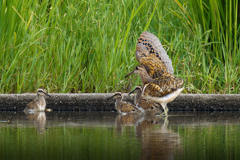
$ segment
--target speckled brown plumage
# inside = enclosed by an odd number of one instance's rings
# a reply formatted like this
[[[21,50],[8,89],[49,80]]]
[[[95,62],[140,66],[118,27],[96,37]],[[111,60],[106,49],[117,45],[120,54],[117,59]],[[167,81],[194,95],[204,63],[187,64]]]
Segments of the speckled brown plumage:
[[[136,106],[140,108],[140,110],[146,114],[161,114],[161,111],[159,109],[160,105],[150,100],[146,100],[142,95],[142,87],[140,86],[136,86],[134,90],[129,93],[129,95],[134,92],[136,92],[135,101]]]
[[[122,101],[122,94],[120,92],[116,92],[113,96],[109,97],[108,100],[112,98],[115,98],[116,99],[115,106],[116,109],[119,113],[124,114],[134,113],[138,113],[140,112],[136,106],[128,102]]]
[[[172,62],[171,60],[162,46],[161,42],[159,40],[156,36],[149,32],[146,31],[142,33],[138,39],[136,47],[136,51],[135,54],[137,59],[139,63],[144,65],[149,72],[150,77],[151,76],[154,76],[154,74],[150,74],[155,70],[155,67],[161,69],[164,73],[167,72],[172,75],[174,75],[174,71],[172,66]],[[148,65],[150,64],[145,62],[148,61],[148,63],[151,58],[151,62],[155,64],[151,65]],[[147,58],[148,60],[145,59]]]
[[[149,114],[155,115],[156,114],[160,114],[162,113],[160,109],[158,108],[161,107],[161,106],[156,103],[152,102],[154,101],[148,100],[147,100],[143,98],[144,99],[140,99],[137,104],[137,106],[142,108],[144,109],[144,113],[148,115]]]
[[[133,71],[125,76],[125,78],[134,73],[136,73],[140,75],[143,84],[143,86],[148,83],[149,83],[154,79],[158,78],[159,77],[173,77],[174,75],[174,71],[172,66],[172,62],[166,52],[163,48],[160,41],[159,40],[156,36],[146,31],[142,33],[138,39],[137,45],[136,46],[136,50],[135,54],[137,59],[140,64],[139,66],[135,67]],[[144,68],[145,71],[146,69],[146,73],[142,72],[143,76],[138,73],[140,72],[136,71],[138,67]],[[146,76],[148,75],[149,77]]]
[[[147,72],[151,78],[152,77],[154,79],[160,77],[169,76],[167,77],[172,76],[174,75],[169,72],[168,72],[166,67],[163,62],[164,61],[162,61],[154,56],[155,55],[150,55],[147,57],[142,57],[140,61],[140,64],[144,66],[146,68]]]
[[[134,112],[138,109],[135,107],[136,106],[132,104],[127,102],[124,102],[120,103],[120,105],[118,107],[120,111],[126,113]]]
[[[144,109],[144,110],[151,109],[152,109],[156,107],[160,107],[160,106],[152,101],[147,100],[143,98],[141,98],[141,99],[137,101],[138,108],[139,107],[140,107]]]
[[[162,107],[164,110],[164,114],[167,116],[168,111],[167,104],[168,103],[172,101],[181,93],[184,88],[180,88],[183,86],[183,82],[184,82],[182,79],[173,77],[160,77],[156,79],[153,82],[146,84],[143,90],[143,95],[147,100],[151,100],[157,103],[160,103]]]
[[[183,86],[183,82],[184,82],[182,79],[173,77],[159,77],[152,82],[146,85],[144,91],[144,96],[161,97],[162,97],[175,91]]]

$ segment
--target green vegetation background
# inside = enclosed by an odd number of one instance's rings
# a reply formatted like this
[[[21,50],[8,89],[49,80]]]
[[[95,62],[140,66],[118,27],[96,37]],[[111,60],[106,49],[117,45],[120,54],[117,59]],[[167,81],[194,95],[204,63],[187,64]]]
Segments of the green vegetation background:
[[[138,64],[135,58],[135,47],[138,36],[146,30],[156,35],[160,40],[172,60],[176,76],[185,79],[185,89],[183,93],[240,93],[240,77],[239,28],[240,6],[238,0],[175,0],[167,1],[163,0],[143,1],[124,0],[120,1],[108,0],[65,0],[15,0],[11,1],[1,0],[0,5],[0,87],[0,93],[12,93],[35,92],[40,87],[47,88],[49,92],[59,92],[63,93],[70,92],[102,92],[129,91],[136,85],[141,84],[140,78],[136,75],[124,80],[124,76]]]

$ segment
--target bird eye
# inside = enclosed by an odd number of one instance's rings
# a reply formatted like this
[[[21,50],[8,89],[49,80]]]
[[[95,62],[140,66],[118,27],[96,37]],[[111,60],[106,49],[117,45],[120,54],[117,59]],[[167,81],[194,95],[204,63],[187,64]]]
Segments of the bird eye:
[[[136,70],[138,70],[138,67],[136,67]]]

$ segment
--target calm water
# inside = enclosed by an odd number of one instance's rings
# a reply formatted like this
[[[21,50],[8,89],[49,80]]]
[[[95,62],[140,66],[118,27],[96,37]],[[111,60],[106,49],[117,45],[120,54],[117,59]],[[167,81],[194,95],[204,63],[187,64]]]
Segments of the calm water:
[[[33,115],[27,115],[22,112],[0,112],[0,159],[82,159],[123,159],[125,160],[130,159],[134,160],[139,159],[189,159],[193,160],[200,159],[240,159],[240,113],[235,112],[229,113],[208,113],[204,112],[180,113],[170,113],[168,119],[158,116],[150,117],[132,116],[134,115],[120,116],[115,112],[52,112],[40,113]],[[5,120],[11,119],[10,123]]]

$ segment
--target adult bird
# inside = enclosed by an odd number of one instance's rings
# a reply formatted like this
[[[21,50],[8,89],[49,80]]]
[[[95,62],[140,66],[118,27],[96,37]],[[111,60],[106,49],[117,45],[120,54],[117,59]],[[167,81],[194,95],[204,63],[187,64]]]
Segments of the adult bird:
[[[150,100],[161,104],[161,105],[164,110],[165,115],[167,116],[168,111],[167,104],[168,103],[172,101],[183,91],[184,87],[182,87],[184,82],[182,79],[173,77],[159,77],[152,82],[145,85],[143,89],[143,96],[148,100]]]
[[[134,70],[124,77],[126,77],[134,73],[138,74],[141,78],[143,84],[143,88],[142,95],[147,99],[161,104],[162,107],[166,116],[168,111],[167,104],[172,101],[181,93],[183,84],[183,80],[174,76],[174,71],[172,66],[172,62],[166,52],[163,48],[158,38],[154,35],[146,31],[139,36],[137,44],[135,55],[140,65],[136,66]]]

